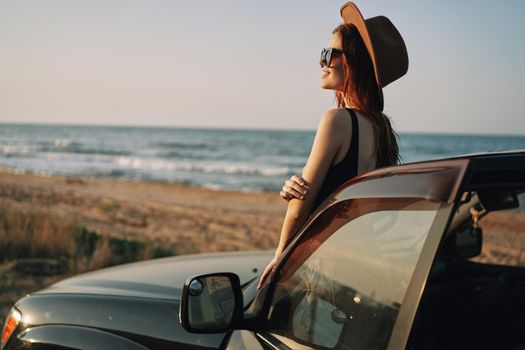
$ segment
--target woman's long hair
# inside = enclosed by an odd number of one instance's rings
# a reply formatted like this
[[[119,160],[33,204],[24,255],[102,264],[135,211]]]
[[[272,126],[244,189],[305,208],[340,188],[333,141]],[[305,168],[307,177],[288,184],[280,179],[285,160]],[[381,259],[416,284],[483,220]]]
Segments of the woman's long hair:
[[[374,136],[374,142],[376,153],[376,167],[382,167],[396,164],[400,161],[397,139],[397,135],[392,128],[389,118],[383,114],[380,105],[380,98],[373,65],[369,54],[362,39],[355,26],[350,24],[343,24],[335,28],[333,33],[339,33],[342,39],[343,53],[343,65],[345,81],[343,91],[335,91],[338,107],[342,108],[348,104],[368,117],[373,126]]]

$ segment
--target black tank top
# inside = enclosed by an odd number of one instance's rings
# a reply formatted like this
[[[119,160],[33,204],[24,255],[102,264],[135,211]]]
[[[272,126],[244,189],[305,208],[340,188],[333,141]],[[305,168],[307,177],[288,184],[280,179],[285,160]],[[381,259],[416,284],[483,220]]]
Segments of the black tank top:
[[[352,120],[352,130],[351,143],[347,152],[342,161],[335,165],[330,167],[318,194],[316,199],[315,206],[316,207],[328,197],[331,193],[348,180],[356,176],[358,172],[359,138],[358,140],[359,130],[357,116],[353,109],[347,108]]]

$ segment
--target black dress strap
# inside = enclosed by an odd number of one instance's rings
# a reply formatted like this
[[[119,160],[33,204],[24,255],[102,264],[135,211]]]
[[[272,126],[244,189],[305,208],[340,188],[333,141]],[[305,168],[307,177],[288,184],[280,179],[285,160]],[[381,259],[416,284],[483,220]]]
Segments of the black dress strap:
[[[347,108],[347,111],[350,113],[352,121],[352,134],[350,148],[350,152],[351,152],[350,156],[351,164],[350,168],[356,173],[352,176],[357,176],[358,167],[359,145],[359,128],[357,116],[353,109]]]

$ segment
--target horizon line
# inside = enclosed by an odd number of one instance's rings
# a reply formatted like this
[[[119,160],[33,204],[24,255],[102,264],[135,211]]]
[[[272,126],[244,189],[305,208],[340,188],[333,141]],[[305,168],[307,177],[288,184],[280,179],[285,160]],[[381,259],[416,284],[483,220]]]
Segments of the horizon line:
[[[126,128],[138,128],[151,129],[164,128],[177,129],[200,130],[230,130],[253,131],[267,131],[300,132],[315,132],[317,129],[283,128],[262,127],[228,126],[187,126],[163,124],[154,125],[138,124],[100,124],[49,122],[42,122],[20,121],[16,122],[10,121],[0,121],[0,125],[13,125],[54,126],[77,127],[91,127]],[[411,131],[393,130],[398,134],[402,134],[409,135],[414,134],[452,136],[454,135],[459,136],[463,135],[474,136],[496,136],[519,137],[525,137],[525,133],[496,133],[471,132],[451,131]]]

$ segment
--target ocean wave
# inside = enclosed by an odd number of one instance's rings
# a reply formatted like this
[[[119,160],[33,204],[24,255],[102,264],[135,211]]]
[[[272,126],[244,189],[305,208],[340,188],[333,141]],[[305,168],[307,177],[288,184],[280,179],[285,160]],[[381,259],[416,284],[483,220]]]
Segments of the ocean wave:
[[[285,167],[267,167],[269,168],[265,168],[261,169],[261,175],[268,176],[285,176],[295,172],[297,171],[293,171],[291,168]]]
[[[26,145],[22,146],[14,145],[0,145],[0,154],[7,156],[20,156],[18,155],[26,156],[35,153],[36,150],[35,147],[30,146]]]
[[[225,183],[209,182],[205,182],[198,184],[194,183],[190,183],[190,185],[198,185],[199,187],[203,187],[211,190],[218,191],[231,190],[250,193],[255,192],[276,192],[281,184],[280,182],[275,185],[263,186],[255,186],[257,185],[249,186],[241,186],[230,184]]]
[[[64,152],[67,153],[74,153],[79,154],[94,155],[115,156],[128,156],[133,154],[132,152],[128,151],[115,150],[107,149],[100,149],[80,148],[76,148],[78,149],[73,149],[68,152]]]
[[[158,159],[147,159],[132,157],[117,157],[113,160],[118,166],[135,169],[146,169],[159,171],[164,170],[208,173],[213,174],[238,175],[254,175],[274,177],[281,176],[287,176],[296,172],[298,170],[287,167],[263,166],[256,166],[249,164],[227,163],[206,163],[184,162],[176,162]]]
[[[59,148],[67,148],[71,147],[72,143],[72,141],[67,139],[54,139],[53,142],[54,147]]]
[[[177,165],[171,162],[162,160],[156,160],[146,159],[131,157],[116,157],[113,162],[122,167],[134,169],[140,169],[163,170],[177,170]]]
[[[14,168],[7,167],[3,166],[0,166],[0,170],[7,173],[16,174],[18,175],[25,174],[29,172],[27,169],[18,167]]]
[[[191,143],[171,142],[155,142],[157,143],[153,143],[153,145],[158,147],[172,149],[214,149],[214,147],[212,147],[208,144],[204,143]]]
[[[200,160],[207,159],[209,158],[209,154],[204,154],[195,152],[191,150],[170,150],[162,151],[156,150],[158,151],[152,152],[153,157],[154,156],[163,158],[172,159],[189,158],[195,160]]]
[[[92,155],[115,156],[128,156],[134,154],[130,151],[127,151],[118,149],[114,149],[101,147],[95,147],[66,139],[54,139],[53,142],[45,141],[39,143],[38,151],[48,153],[48,152],[55,153],[66,153],[81,154]]]
[[[247,187],[249,186],[241,187],[224,184],[210,183],[202,183],[204,184],[200,184],[200,186],[208,189],[216,191],[229,190],[233,190],[247,193],[260,192],[276,191],[276,189],[272,187],[264,188],[266,187]]]

